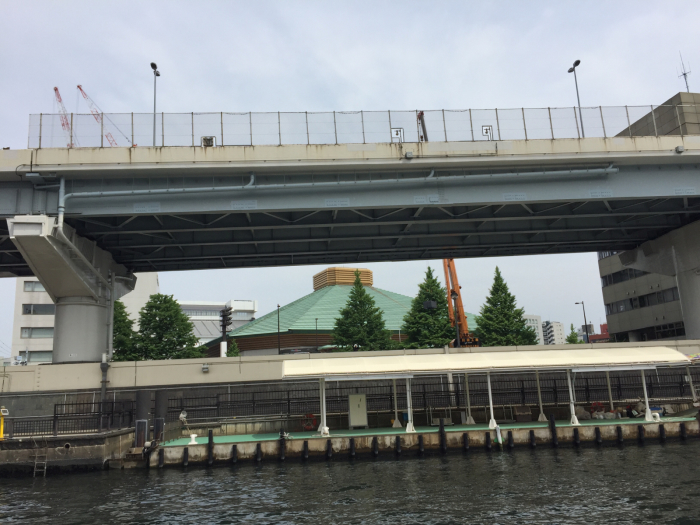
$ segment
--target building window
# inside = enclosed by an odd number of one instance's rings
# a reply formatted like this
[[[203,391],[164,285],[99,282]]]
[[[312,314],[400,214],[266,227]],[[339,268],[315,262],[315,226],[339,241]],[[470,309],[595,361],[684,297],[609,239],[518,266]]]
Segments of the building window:
[[[24,281],[24,291],[27,292],[45,292],[45,289],[43,285],[38,281]]]
[[[679,295],[677,287],[672,288],[628,299],[617,301],[613,303],[609,303],[605,305],[606,315],[610,315],[636,309],[662,304],[679,300]]]
[[[617,251],[601,251],[603,252],[598,252],[598,259],[600,260],[617,254],[621,252]]]
[[[52,351],[30,351],[28,355],[30,363],[43,363],[52,361]]]
[[[220,310],[204,310],[182,309],[183,313],[189,317],[220,317]]]
[[[601,285],[603,288],[610,285],[615,284],[637,278],[648,274],[649,272],[628,268],[626,269],[603,276],[601,276]]]
[[[55,304],[23,304],[22,309],[23,315],[55,315]]]
[[[21,338],[27,339],[53,338],[54,331],[54,327],[28,327],[26,328],[21,328]]]

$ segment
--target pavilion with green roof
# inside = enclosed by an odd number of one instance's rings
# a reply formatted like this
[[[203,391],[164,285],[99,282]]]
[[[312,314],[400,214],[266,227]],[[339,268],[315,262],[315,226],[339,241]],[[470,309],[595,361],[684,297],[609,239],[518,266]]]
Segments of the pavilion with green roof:
[[[329,268],[314,276],[314,291],[307,295],[279,308],[279,336],[278,332],[278,311],[273,311],[234,330],[228,332],[228,338],[235,340],[242,355],[264,355],[282,353],[313,352],[324,351],[332,342],[332,333],[338,313],[347,303],[354,279],[355,268]],[[398,341],[406,338],[401,332],[405,316],[409,310],[413,298],[374,287],[371,270],[359,269],[361,280],[366,290],[373,298],[377,307],[382,310],[386,327],[391,333],[392,339]],[[207,343],[212,355],[217,355],[221,337]],[[470,329],[476,326],[473,314],[467,314]]]

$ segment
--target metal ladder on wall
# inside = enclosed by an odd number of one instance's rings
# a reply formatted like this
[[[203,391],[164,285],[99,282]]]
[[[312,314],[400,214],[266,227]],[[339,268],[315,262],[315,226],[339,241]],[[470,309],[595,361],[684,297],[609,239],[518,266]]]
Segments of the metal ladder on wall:
[[[48,444],[45,437],[43,439],[43,446],[38,443],[35,438],[32,438],[34,442],[34,467],[33,476],[36,477],[37,473],[41,473],[43,477],[46,477],[47,464],[48,448]]]

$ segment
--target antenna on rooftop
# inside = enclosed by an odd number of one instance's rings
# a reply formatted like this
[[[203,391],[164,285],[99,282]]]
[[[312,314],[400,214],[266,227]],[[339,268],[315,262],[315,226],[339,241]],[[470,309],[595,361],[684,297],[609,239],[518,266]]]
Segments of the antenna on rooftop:
[[[679,50],[679,54],[681,59],[682,69],[682,73],[677,77],[683,77],[685,81],[686,87],[688,93],[690,92],[687,77],[691,72],[692,71],[687,71],[685,70],[685,66],[683,62],[682,55]]]

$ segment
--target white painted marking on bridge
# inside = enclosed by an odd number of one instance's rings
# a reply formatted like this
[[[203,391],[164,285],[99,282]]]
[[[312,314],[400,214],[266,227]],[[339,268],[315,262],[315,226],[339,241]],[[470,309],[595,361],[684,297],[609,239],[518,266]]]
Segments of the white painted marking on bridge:
[[[133,213],[157,213],[161,211],[161,207],[160,202],[147,202],[145,203],[137,203],[133,204]]]
[[[334,198],[330,199],[325,199],[325,207],[349,207],[350,205],[349,198]]]
[[[256,210],[258,207],[258,200],[235,200],[231,202],[231,210]]]
[[[676,187],[678,188],[674,188],[674,194],[677,195],[696,195],[696,188],[694,187]]]
[[[503,196],[503,200],[506,201],[522,201],[527,200],[527,193],[522,192],[524,193],[504,193]]]
[[[600,190],[590,190],[589,194],[591,198],[612,198],[614,193],[610,190],[602,190],[598,189]]]
[[[437,194],[429,194],[431,195],[426,195],[414,196],[414,204],[419,205],[436,204],[440,204],[440,196]]]

